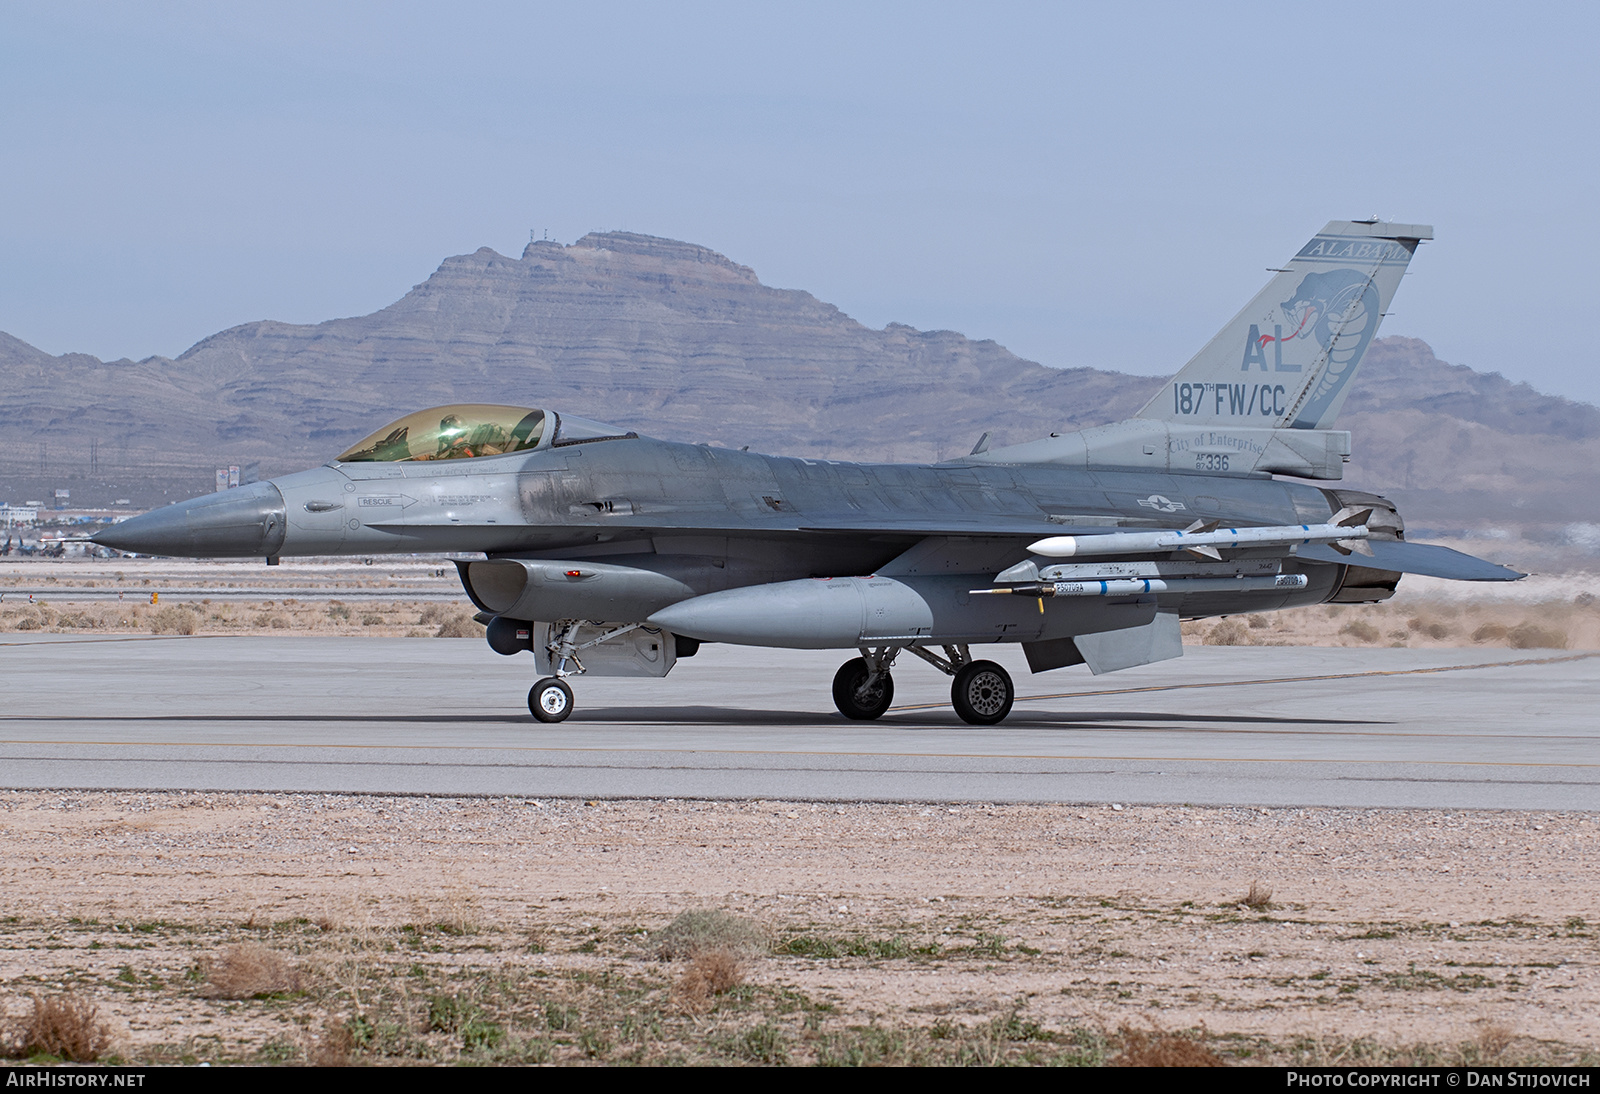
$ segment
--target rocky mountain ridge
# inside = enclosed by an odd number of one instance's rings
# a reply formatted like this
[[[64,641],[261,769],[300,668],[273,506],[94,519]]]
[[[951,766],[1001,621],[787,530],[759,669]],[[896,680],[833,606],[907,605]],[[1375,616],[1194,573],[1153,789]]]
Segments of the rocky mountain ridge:
[[[81,494],[161,488],[175,494],[208,490],[211,467],[257,459],[270,475],[321,461],[380,424],[420,407],[467,400],[548,406],[660,436],[829,458],[923,461],[962,456],[985,430],[997,445],[1129,417],[1160,387],[1161,379],[1079,368],[1051,368],[1019,358],[995,342],[894,324],[875,331],[806,292],[764,286],[752,270],[702,246],[630,233],[594,233],[569,245],[537,240],[516,259],[487,249],[446,259],[428,279],[377,313],[307,325],[260,321],[218,332],[173,359],[103,361],[83,354],[52,356],[0,332],[0,500],[74,480]],[[1600,453],[1600,408],[1538,393],[1527,385],[1439,361],[1421,340],[1391,337],[1375,341],[1340,424],[1355,435],[1348,484],[1390,493],[1414,522],[1449,529],[1508,522],[1552,531],[1576,522],[1600,522],[1600,494],[1587,471]]]

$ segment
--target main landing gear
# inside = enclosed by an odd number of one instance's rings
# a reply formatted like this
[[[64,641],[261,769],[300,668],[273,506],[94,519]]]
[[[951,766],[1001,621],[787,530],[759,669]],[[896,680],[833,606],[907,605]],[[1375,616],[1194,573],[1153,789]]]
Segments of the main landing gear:
[[[848,718],[855,720],[871,720],[881,717],[891,705],[894,692],[891,666],[903,648],[953,677],[951,695],[953,708],[962,720],[972,725],[995,725],[1011,712],[1015,697],[1014,684],[1004,668],[993,661],[972,661],[967,646],[944,646],[944,657],[920,646],[861,648],[862,656],[847,662],[839,669],[833,681],[832,692],[837,709]]]
[[[997,663],[985,660],[968,663],[956,672],[952,684],[952,703],[958,715],[970,725],[993,725],[999,723],[1010,713],[1014,700],[1014,685],[1006,670]]]
[[[873,720],[885,713],[892,702],[894,686],[887,664],[882,663],[875,669],[866,657],[847,661],[838,671],[833,681],[832,692],[837,709],[848,718],[856,720]]]

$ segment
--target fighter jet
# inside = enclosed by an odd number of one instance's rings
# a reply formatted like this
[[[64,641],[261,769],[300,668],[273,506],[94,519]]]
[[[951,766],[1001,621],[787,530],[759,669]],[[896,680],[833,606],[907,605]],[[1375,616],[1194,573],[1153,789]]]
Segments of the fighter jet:
[[[1001,664],[973,657],[974,646],[1019,642],[1034,673],[1080,664],[1097,674],[1181,656],[1180,620],[1329,603],[1364,604],[1389,598],[1406,572],[1466,580],[1513,580],[1524,575],[1446,548],[1409,542],[1396,506],[1379,495],[1317,485],[1341,479],[1351,434],[1331,429],[1406,267],[1430,226],[1341,220],[1327,224],[1132,420],[995,449],[983,437],[967,457],[934,464],[874,464],[773,456],[662,440],[546,408],[464,404],[423,410],[386,425],[321,467],[155,510],[98,533],[96,542],[122,551],[197,558],[439,552],[481,555],[455,564],[495,653],[530,653],[540,676],[527,697],[534,719],[560,723],[574,710],[574,676],[665,676],[707,642],[855,652],[833,678],[832,700],[847,719],[877,719],[891,707],[896,659],[907,653],[952,677],[952,706],[968,724],[995,725],[1012,710],[1015,684]]]

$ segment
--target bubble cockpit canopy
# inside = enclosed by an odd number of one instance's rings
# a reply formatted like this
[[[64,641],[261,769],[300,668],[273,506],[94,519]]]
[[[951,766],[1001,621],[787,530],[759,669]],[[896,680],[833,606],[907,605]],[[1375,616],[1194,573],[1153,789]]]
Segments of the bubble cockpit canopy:
[[[337,457],[337,462],[396,462],[474,458],[529,450],[538,446],[546,429],[546,413],[541,410],[500,405],[460,404],[419,411],[388,424]]]
[[[485,404],[458,404],[419,411],[390,423],[337,457],[336,462],[401,462],[474,458],[532,450],[548,443],[551,447],[638,437],[635,433],[586,419],[522,407]]]

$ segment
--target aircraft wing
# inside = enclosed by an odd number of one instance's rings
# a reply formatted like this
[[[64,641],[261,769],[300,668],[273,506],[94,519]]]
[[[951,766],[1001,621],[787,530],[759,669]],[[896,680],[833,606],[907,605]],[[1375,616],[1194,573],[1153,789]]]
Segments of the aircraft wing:
[[[1443,546],[1405,541],[1363,538],[1362,544],[1372,552],[1345,554],[1326,543],[1297,544],[1293,555],[1304,561],[1356,566],[1392,572],[1470,581],[1516,581],[1526,574]],[[1056,535],[1064,529],[1058,523],[1020,518],[952,519],[946,516],[924,518],[894,518],[875,521],[870,527],[847,522],[808,521],[799,531],[864,534],[913,534],[957,538],[1031,535],[1043,530]],[[1123,535],[1128,530],[1109,523],[1104,528],[1072,527],[1075,536],[1093,537],[1097,533]]]
[[[842,518],[834,520],[807,518],[797,530],[803,532],[848,533],[866,535],[896,534],[941,535],[956,537],[985,536],[1037,536],[1060,533],[1064,528],[1061,524],[1044,519],[974,515],[969,518],[944,514],[926,516],[873,517],[870,523],[864,523],[858,518]],[[1074,525],[1074,531],[1082,533],[1113,532],[1125,530],[1117,525],[1114,518],[1107,518],[1107,524],[1101,528]]]
[[[594,529],[634,533],[694,531],[699,534],[752,536],[779,533],[831,533],[869,535],[1025,536],[1034,538],[1062,532],[1063,525],[1042,518],[996,517],[974,514],[969,517],[933,513],[926,516],[876,516],[864,521],[858,516],[835,519],[805,515],[762,514],[758,519],[743,521],[730,518],[725,509],[705,517],[697,513],[650,513],[588,521],[564,526],[583,531]],[[400,534],[420,528],[515,528],[515,525],[443,520],[371,521],[366,527]],[[1101,527],[1074,523],[1074,531],[1091,533],[1125,531],[1112,516]]]
[[[1372,552],[1345,554],[1325,543],[1295,545],[1294,556],[1305,561],[1358,566],[1373,569],[1468,581],[1514,581],[1527,575],[1444,546],[1385,539],[1362,539],[1363,546]],[[1057,536],[1065,529],[1056,522],[1013,517],[964,518],[941,515],[924,518],[914,517],[878,518],[870,526],[850,521],[808,520],[798,531],[863,534],[911,534],[957,538],[1034,535],[1042,531]],[[1073,535],[1091,538],[1097,534],[1126,535],[1128,530],[1109,521],[1104,527],[1072,526]]]
[[[1527,575],[1443,546],[1395,540],[1364,540],[1373,554],[1341,554],[1328,544],[1304,545],[1297,550],[1297,557],[1310,561],[1346,564],[1393,572],[1469,581],[1508,581],[1517,580]]]

